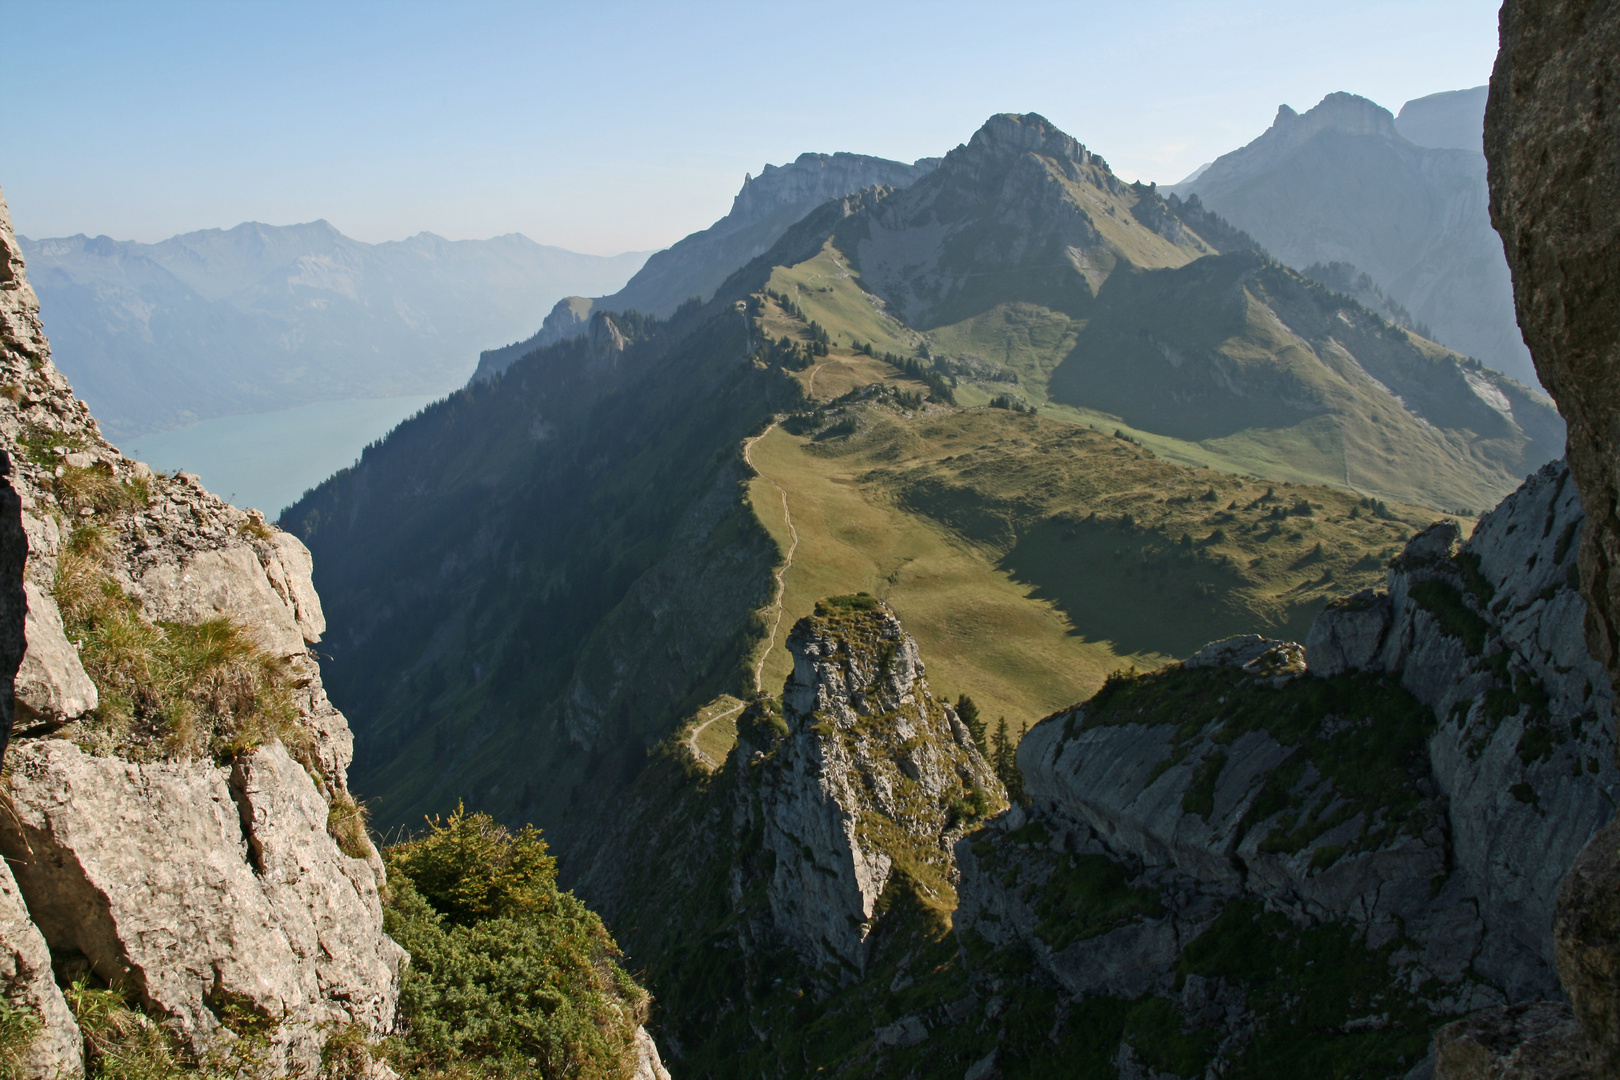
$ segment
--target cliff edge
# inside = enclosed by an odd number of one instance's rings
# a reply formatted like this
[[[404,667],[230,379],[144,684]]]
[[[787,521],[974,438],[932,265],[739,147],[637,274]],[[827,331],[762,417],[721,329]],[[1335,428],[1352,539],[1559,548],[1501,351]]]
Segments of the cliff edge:
[[[0,446],[11,463],[10,491],[0,492],[0,564],[16,563],[24,603],[0,594],[0,662],[20,643],[0,839],[0,965],[10,1006],[39,1020],[19,1059],[21,1076],[82,1076],[85,1044],[64,996],[107,987],[200,1058],[247,1046],[274,1071],[314,1070],[334,1033],[357,1025],[369,1038],[393,1030],[405,953],[382,930],[382,865],[346,786],[353,741],[346,720],[327,700],[311,648],[325,628],[308,552],[297,539],[207,493],[193,475],[164,476],[118,453],[52,363],[5,202],[0,196]]]

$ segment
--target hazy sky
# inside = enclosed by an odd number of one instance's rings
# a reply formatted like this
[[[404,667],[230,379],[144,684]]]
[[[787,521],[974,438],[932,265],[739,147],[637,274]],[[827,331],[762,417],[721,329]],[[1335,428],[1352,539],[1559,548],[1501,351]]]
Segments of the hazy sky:
[[[189,230],[258,220],[281,225],[324,217],[347,234],[374,242],[427,230],[456,239],[519,231],[540,242],[601,254],[664,246],[724,214],[745,173],[812,151],[848,150],[906,160],[945,153],[996,111],[1039,111],[1105,157],[1124,178],[1171,182],[1261,133],[1283,102],[1303,111],[1334,90],[1358,92],[1396,111],[1409,98],[1486,82],[1496,48],[1495,0],[1270,0],[1166,2],[798,3],[448,3],[0,0],[0,179],[18,231],[37,238],[81,232],[148,241]]]

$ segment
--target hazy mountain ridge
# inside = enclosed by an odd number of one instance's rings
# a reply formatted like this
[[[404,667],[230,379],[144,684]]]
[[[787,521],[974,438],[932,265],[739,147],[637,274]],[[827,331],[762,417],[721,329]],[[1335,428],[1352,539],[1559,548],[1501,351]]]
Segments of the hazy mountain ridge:
[[[1483,151],[1483,131],[1488,85],[1461,90],[1442,92],[1405,102],[1395,119],[1395,126],[1402,135],[1421,146]]]
[[[707,299],[733,273],[764,253],[795,223],[820,204],[874,185],[902,187],[931,172],[940,159],[924,158],[910,165],[886,159],[840,152],[833,154],[804,153],[787,166],[767,165],[758,178],[747,176],[727,215],[708,227],[649,257],[632,279],[617,293],[601,297],[570,296],[557,303],[535,335],[511,345],[483,352],[473,379],[486,378],[536,348],[582,334],[593,310],[621,311],[630,309],[663,317],[692,297]]]
[[[1247,145],[1221,157],[1195,178],[1164,191],[1181,195],[1197,194],[1210,208],[1253,235],[1275,256],[1297,269],[1317,263],[1347,262],[1368,273],[1383,291],[1434,332],[1437,340],[1534,387],[1536,378],[1514,320],[1506,262],[1488,216],[1484,156],[1478,149],[1451,149],[1474,106],[1477,90],[1416,100],[1403,127],[1440,146],[1419,145],[1402,133],[1403,124],[1382,107],[1352,94],[1334,93],[1303,115],[1281,105],[1273,126]]]
[[[459,383],[478,344],[508,336],[551,297],[584,284],[619,282],[642,263],[641,253],[601,258],[543,246],[514,233],[484,241],[449,241],[429,233],[375,245],[352,240],[324,221],[281,227],[248,222],[229,230],[204,230],[149,244],[79,236],[32,241],[20,238],[61,364],[117,438],[217,416],[273,410],[322,400],[444,392]]]

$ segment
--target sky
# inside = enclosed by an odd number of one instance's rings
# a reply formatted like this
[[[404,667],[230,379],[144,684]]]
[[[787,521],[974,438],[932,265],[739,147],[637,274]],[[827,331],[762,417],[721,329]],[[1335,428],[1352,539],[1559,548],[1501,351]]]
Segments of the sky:
[[[0,179],[17,231],[37,239],[81,233],[150,242],[188,231],[255,220],[280,225],[324,218],[346,234],[372,243],[429,231],[455,240],[520,232],[537,241],[595,255],[661,248],[723,216],[745,175],[809,151],[850,151],[907,160],[947,153],[997,111],[1040,112],[1105,158],[1123,178],[1170,183],[1263,132],[1283,102],[1302,112],[1334,90],[1357,92],[1395,111],[1410,98],[1486,83],[1497,46],[1495,0],[1317,0],[932,3],[525,2],[317,2],[0,0]]]

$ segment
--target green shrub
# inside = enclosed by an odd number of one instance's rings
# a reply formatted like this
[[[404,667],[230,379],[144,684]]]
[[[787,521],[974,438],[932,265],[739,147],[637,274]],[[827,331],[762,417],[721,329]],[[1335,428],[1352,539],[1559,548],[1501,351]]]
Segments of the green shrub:
[[[401,1012],[406,1030],[390,1051],[396,1067],[421,1072],[444,1070],[472,1077],[568,1077],[589,1080],[630,1075],[635,1028],[645,1019],[648,997],[615,962],[620,953],[598,917],[571,894],[556,888],[555,863],[538,831],[529,825],[515,835],[485,814],[469,814],[460,806],[447,820],[432,819],[428,834],[386,850],[392,896],[385,912],[386,931],[412,955],[402,986]]]

